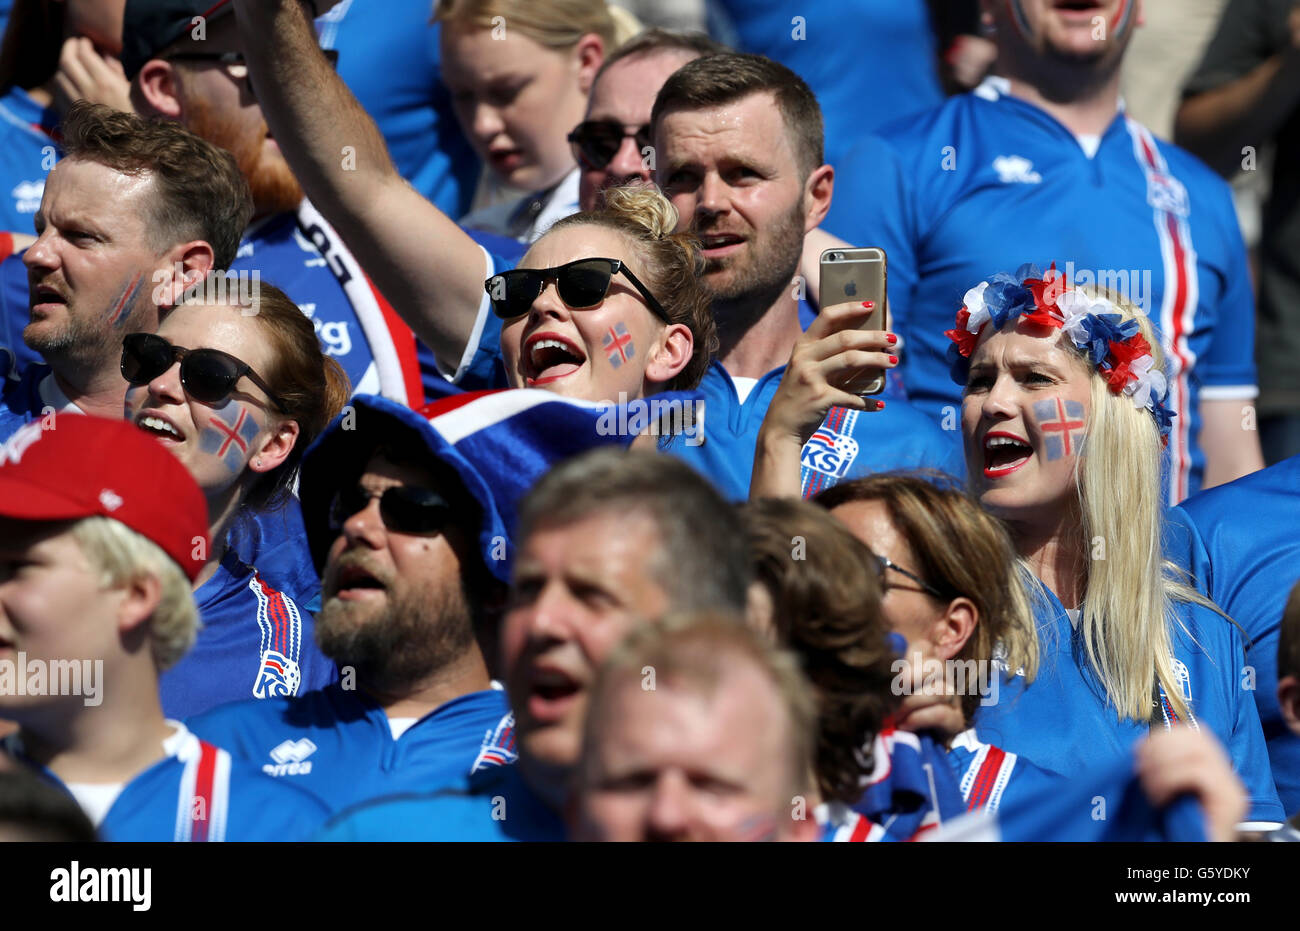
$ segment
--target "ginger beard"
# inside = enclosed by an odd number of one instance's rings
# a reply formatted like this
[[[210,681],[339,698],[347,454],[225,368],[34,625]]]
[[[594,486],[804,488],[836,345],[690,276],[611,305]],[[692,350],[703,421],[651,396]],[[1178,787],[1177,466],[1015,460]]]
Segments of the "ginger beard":
[[[266,150],[267,126],[263,120],[256,132],[246,132],[233,116],[223,116],[202,97],[197,95],[186,101],[188,129],[207,141],[231,153],[235,158],[240,171],[250,186],[256,217],[296,210],[304,198],[304,192],[281,155]]]

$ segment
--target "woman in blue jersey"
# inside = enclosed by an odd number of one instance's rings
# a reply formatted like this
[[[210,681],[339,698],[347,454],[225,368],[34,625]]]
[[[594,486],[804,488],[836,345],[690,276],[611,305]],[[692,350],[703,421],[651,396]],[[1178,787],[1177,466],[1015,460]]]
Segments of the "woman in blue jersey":
[[[434,17],[441,25],[441,69],[458,119],[468,139],[498,185],[527,193],[523,197],[471,213],[462,220],[464,225],[532,243],[557,219],[578,211],[579,172],[567,136],[582,121],[593,80],[606,56],[639,28],[629,13],[608,6],[603,0],[439,0]]]
[[[156,334],[136,333],[124,337],[122,371],[128,384],[125,417],[171,450],[189,470],[208,499],[212,545],[194,588],[203,626],[193,650],[161,679],[164,708],[172,717],[187,717],[230,700],[288,695],[323,686],[334,679],[333,665],[319,652],[312,635],[310,614],[281,589],[287,583],[265,576],[239,559],[229,539],[240,522],[287,505],[292,498],[298,464],[305,449],[344,406],[351,390],[341,366],[322,353],[311,320],[279,289],[261,282],[249,306],[193,298],[171,311]],[[305,549],[305,540],[282,542]]]
[[[980,708],[975,723],[981,738],[1068,776],[1125,753],[1146,732],[1181,723],[1214,733],[1226,746],[1251,798],[1251,820],[1281,821],[1238,629],[1178,577],[1162,553],[1161,456],[1171,419],[1162,350],[1148,319],[1131,305],[1095,290],[1075,288],[1058,273],[1024,266],[1015,275],[999,274],[969,290],[950,336],[954,378],[963,384],[962,427],[971,489],[984,507],[1007,523],[1020,557],[1037,581],[1031,592],[1040,641],[1040,667],[1032,685],[1017,674],[1003,684],[998,703]]]

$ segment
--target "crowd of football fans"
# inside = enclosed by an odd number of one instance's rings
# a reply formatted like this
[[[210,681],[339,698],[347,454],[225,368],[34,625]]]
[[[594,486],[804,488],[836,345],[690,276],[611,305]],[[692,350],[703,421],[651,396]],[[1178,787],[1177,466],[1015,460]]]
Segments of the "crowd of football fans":
[[[1295,0],[413,0],[11,0],[0,55],[0,840],[1300,840],[1300,368],[1300,160],[1300,3]]]

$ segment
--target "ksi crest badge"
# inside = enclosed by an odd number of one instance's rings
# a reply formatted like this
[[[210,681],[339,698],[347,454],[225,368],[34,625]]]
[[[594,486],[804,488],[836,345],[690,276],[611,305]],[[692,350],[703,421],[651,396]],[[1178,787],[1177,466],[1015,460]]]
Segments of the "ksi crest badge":
[[[807,498],[845,478],[860,450],[859,444],[853,436],[854,429],[859,412],[840,407],[832,407],[821,426],[804,445],[801,454],[802,494]]]

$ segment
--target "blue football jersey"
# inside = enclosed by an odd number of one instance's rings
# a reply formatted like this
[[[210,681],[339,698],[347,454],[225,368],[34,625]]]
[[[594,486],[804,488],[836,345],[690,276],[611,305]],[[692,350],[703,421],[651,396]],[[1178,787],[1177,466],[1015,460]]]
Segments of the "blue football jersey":
[[[390,841],[554,842],[566,840],[565,828],[558,815],[528,787],[516,765],[482,770],[458,787],[437,792],[380,798],[341,813],[329,821],[315,840],[325,842]]]
[[[163,673],[159,682],[164,711],[170,717],[185,718],[227,703],[249,698],[267,699],[300,694],[323,687],[337,678],[334,663],[322,654],[314,639],[311,615],[302,612],[292,598],[271,586],[259,571],[241,561],[233,550],[227,550],[214,575],[202,584],[195,594],[202,625],[195,644],[176,664]]]
[[[254,222],[246,231],[231,270],[253,274],[285,291],[313,322],[324,354],[335,357],[347,373],[354,393],[378,393],[402,403],[421,404],[423,398],[414,336],[365,275],[341,238],[310,203],[305,200],[296,211],[277,214]]]
[[[168,721],[178,730],[162,744],[167,755],[127,782],[98,826],[99,837],[105,841],[140,842],[300,841],[311,838],[328,817],[325,806],[306,791],[268,778],[253,765],[233,758],[228,752],[196,737],[178,722]],[[17,734],[0,743],[0,749],[23,761],[58,788],[68,789],[54,774],[25,758]]]
[[[882,411],[867,413],[834,407],[803,448],[801,474],[803,494],[806,498],[843,480],[883,471],[914,469],[937,469],[958,477],[964,476],[964,460],[956,432],[946,432],[906,401],[890,400]],[[696,468],[729,497],[738,501],[748,497],[756,442],[763,419],[786,368],[774,369],[759,379],[742,404],[727,370],[715,360],[711,363],[697,390],[702,393],[705,407],[704,442],[689,446],[683,437],[675,437],[662,448]]]
[[[245,564],[257,566],[262,576],[272,581],[277,589],[293,600],[301,610],[313,615],[321,608],[321,584],[306,541],[306,532],[300,502],[296,496],[289,496],[282,505],[270,510],[242,509],[228,532],[227,544]]]
[[[1051,787],[1064,788],[1067,782],[1064,776],[1044,769],[1017,754],[981,741],[972,727],[955,738],[947,754],[947,760],[958,782],[960,793],[968,811],[986,810],[995,811],[1002,807],[1016,807]]]
[[[46,176],[61,153],[53,136],[59,121],[56,111],[41,107],[23,90],[15,86],[0,96],[0,169],[0,230],[30,234],[34,232],[33,216],[40,206]]]
[[[379,128],[398,171],[413,187],[451,218],[459,217],[470,207],[481,164],[455,118],[450,95],[440,77],[440,25],[430,23],[429,0],[386,0],[381,5],[369,0],[344,0],[316,21],[322,48],[338,50],[338,73]]]
[[[27,275],[21,251],[15,254],[11,252],[0,261],[0,375],[5,378],[5,386],[10,381],[17,380],[29,366],[43,361],[39,354],[26,345],[21,335],[30,318]],[[9,246],[13,246],[11,238],[3,237],[9,239]]]
[[[944,99],[937,70],[938,52],[926,0],[805,0],[794,7],[786,0],[719,0],[736,34],[736,49],[773,58],[800,75],[815,94],[823,112],[826,161],[837,166],[844,152],[863,134],[899,117],[937,105]],[[864,37],[862,42],[844,41],[845,36]]]
[[[1102,763],[1126,756],[1136,742],[1150,731],[1151,723],[1119,719],[1092,670],[1086,666],[1082,634],[1075,629],[1057,597],[1040,585],[1040,594],[1033,599],[1040,646],[1040,663],[1036,678],[1027,688],[1022,676],[1001,675],[996,698],[978,708],[975,721],[979,739],[1031,759],[1040,767],[1072,777]],[[1177,605],[1182,626],[1174,625],[1174,667],[1186,701],[1190,703],[1192,719],[1186,722],[1214,733],[1223,744],[1250,797],[1250,821],[1281,822],[1284,818],[1271,775],[1267,751],[1254,700],[1242,688],[1245,660],[1239,631],[1210,609],[1185,603]],[[1172,708],[1162,699],[1163,720],[1171,723]]]
[[[195,733],[262,767],[265,773],[301,786],[326,802],[332,813],[383,796],[458,786],[475,771],[511,764],[515,761],[514,723],[504,690],[494,688],[459,696],[420,718],[395,740],[386,712],[365,694],[337,683],[293,698],[239,702],[207,712],[186,722]]]
[[[45,411],[51,410],[58,411],[63,407],[54,401],[52,392],[57,391],[50,369],[43,364],[28,366],[17,379],[5,379],[0,402],[0,443],[5,442],[24,425],[40,419]]]
[[[1118,113],[1091,156],[1068,129],[1044,111],[1006,93],[1006,82],[993,77],[971,93],[952,98],[938,108],[881,129],[882,139],[864,140],[837,173],[835,196],[825,227],[844,239],[883,247],[888,255],[891,309],[906,342],[901,369],[910,400],[936,419],[960,407],[961,388],[950,377],[947,336],[966,291],[994,273],[1032,262],[1044,268],[1052,261],[1076,284],[1096,284],[1121,293],[1147,312],[1161,334],[1170,367],[1171,405],[1177,413],[1169,443],[1168,497],[1173,504],[1200,488],[1205,459],[1198,445],[1201,400],[1252,399],[1257,393],[1254,360],[1254,305],[1245,250],[1228,186],[1197,158],[1159,139],[1125,113]]]
[[[1198,588],[1244,628],[1249,641],[1244,660],[1255,673],[1252,692],[1268,746],[1274,781],[1286,812],[1300,812],[1300,738],[1292,733],[1283,719],[1277,696],[1277,658],[1280,623],[1289,593],[1300,575],[1300,457],[1295,457],[1192,497],[1180,506],[1194,534],[1188,562]]]

